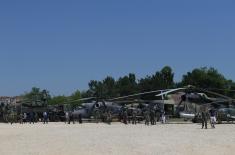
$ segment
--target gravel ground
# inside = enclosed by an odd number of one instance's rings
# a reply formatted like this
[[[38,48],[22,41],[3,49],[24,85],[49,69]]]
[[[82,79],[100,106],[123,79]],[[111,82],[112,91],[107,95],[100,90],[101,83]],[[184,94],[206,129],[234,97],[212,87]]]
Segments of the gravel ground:
[[[126,125],[119,123],[115,123],[110,125],[99,123],[100,124],[91,123],[70,125],[62,123],[50,123],[46,125],[39,123],[37,124],[23,124],[25,125],[17,124],[0,124],[0,155],[94,155],[133,155],[199,155],[211,155],[230,155],[235,154],[235,124],[217,125],[215,129],[200,129],[200,124],[158,124],[154,126],[146,126],[142,124],[134,125]]]

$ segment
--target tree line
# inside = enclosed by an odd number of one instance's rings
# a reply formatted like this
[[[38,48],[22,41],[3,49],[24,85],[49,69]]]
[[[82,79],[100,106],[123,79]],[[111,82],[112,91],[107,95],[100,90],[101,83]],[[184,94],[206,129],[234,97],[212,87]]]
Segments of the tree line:
[[[108,99],[116,97],[124,96],[132,94],[155,90],[175,88],[190,85],[214,91],[231,97],[235,98],[235,82],[229,79],[226,79],[223,74],[219,73],[217,69],[213,68],[208,68],[206,67],[193,69],[193,70],[184,74],[180,82],[174,82],[174,73],[171,67],[165,65],[160,71],[156,71],[153,75],[148,75],[143,78],[137,79],[135,74],[131,73],[122,77],[121,77],[116,80],[113,77],[109,76],[100,81],[96,80],[91,80],[88,84],[88,90],[82,91],[78,90],[73,93],[69,96],[62,95],[56,96],[51,96],[47,90],[49,104],[62,104],[70,101],[77,100],[82,98],[91,97],[96,97],[102,99]],[[29,93],[23,94],[24,98],[31,99],[36,95],[33,94],[42,94],[42,90],[34,87]],[[73,104],[78,104],[81,102],[73,102]]]

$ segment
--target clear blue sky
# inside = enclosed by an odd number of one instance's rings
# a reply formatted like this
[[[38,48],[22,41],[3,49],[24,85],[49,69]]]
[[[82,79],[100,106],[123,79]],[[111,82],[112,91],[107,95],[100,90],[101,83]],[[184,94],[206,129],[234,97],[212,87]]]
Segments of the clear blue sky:
[[[235,80],[235,0],[199,0],[195,1],[185,0],[76,0],[34,0],[8,0],[0,2],[0,91],[0,95],[18,95],[30,90],[34,86],[47,89],[54,95],[63,94],[68,95],[77,89],[87,89],[87,82],[92,79],[100,80],[109,75],[113,76],[117,78],[131,72],[135,73],[139,77],[143,77],[160,69],[165,65],[169,65],[174,69],[175,75],[175,80],[179,81],[182,75],[196,67],[209,66],[215,67],[228,78]]]

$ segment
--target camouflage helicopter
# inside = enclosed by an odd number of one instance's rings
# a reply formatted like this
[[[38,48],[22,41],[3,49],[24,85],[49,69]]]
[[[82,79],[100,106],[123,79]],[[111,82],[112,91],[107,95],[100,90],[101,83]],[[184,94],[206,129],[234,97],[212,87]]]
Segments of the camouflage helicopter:
[[[134,99],[132,98],[136,98],[138,96],[160,92],[164,91],[162,90],[155,90],[157,91],[152,91],[140,93],[124,96],[119,97],[105,100],[106,99],[100,99],[96,97],[85,98],[77,100],[71,101],[66,102],[66,104],[74,102],[83,101],[89,101],[84,103],[71,110],[71,109],[66,111],[72,111],[72,114],[75,119],[79,119],[80,118],[90,120],[88,119],[103,120],[103,116],[106,112],[110,112],[112,116],[112,118],[119,119],[120,119],[120,115],[126,110],[131,113],[133,110],[137,111],[139,118],[142,114],[142,110],[146,109],[148,107],[155,107],[157,104],[157,108],[162,107],[162,103],[155,102],[142,100]]]
[[[157,95],[155,96],[162,96],[162,97],[167,99],[166,101],[172,100],[176,103],[178,103],[178,105],[176,105],[176,108],[175,115],[185,119],[185,120],[190,119],[191,119],[196,122],[198,120],[200,109],[203,106],[208,108],[206,109],[212,109],[212,108],[218,111],[219,114],[220,112],[222,117],[223,116],[227,115],[227,120],[233,120],[234,118],[234,113],[233,113],[235,106],[234,102],[235,100],[227,96],[208,90],[194,87],[195,86],[188,86],[182,88],[172,89],[168,90]],[[221,120],[225,118],[221,117]]]

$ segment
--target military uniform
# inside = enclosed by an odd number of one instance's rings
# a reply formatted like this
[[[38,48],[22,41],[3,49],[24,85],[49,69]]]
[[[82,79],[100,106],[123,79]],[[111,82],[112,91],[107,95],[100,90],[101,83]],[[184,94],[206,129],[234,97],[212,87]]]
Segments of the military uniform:
[[[78,118],[79,124],[82,124],[82,115],[80,114],[79,113]]]
[[[150,119],[151,125],[155,125],[155,112],[156,111],[152,110],[150,112]]]
[[[132,124],[136,124],[137,122],[137,111],[135,110],[133,110],[132,115]]]
[[[69,112],[69,121],[68,123],[69,125],[72,120],[73,124],[75,124],[74,117],[72,112]]]
[[[34,112],[30,112],[29,115],[30,124],[33,123],[34,125]]]
[[[128,116],[127,110],[126,109],[123,113],[123,123],[126,124],[127,124]]]
[[[205,126],[205,129],[207,129],[207,123],[208,113],[206,111],[202,111],[201,113],[202,121],[202,130]]]
[[[145,120],[145,125],[149,125],[150,119],[150,115],[149,110],[147,110],[144,112]]]
[[[111,124],[112,120],[112,115],[110,111],[108,111],[107,114],[107,123],[110,124]]]

